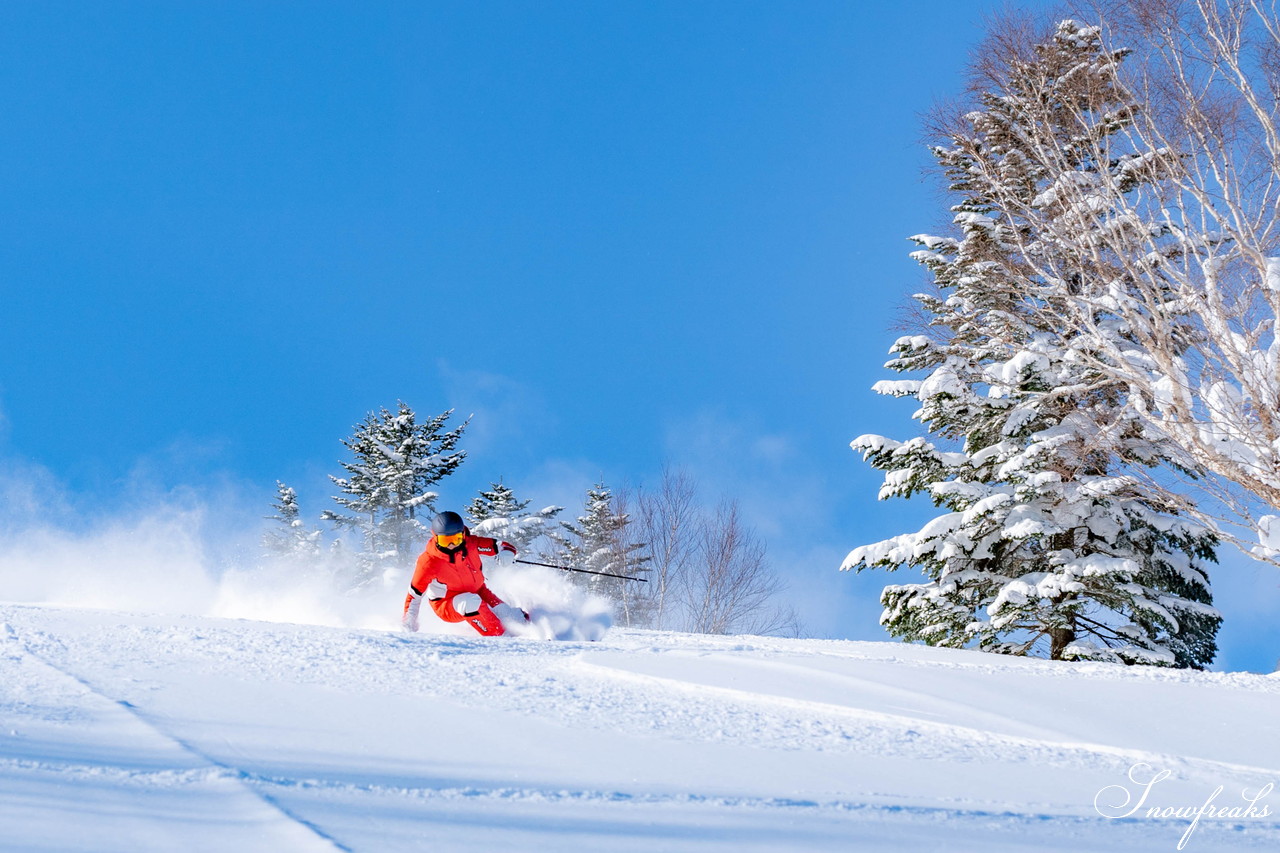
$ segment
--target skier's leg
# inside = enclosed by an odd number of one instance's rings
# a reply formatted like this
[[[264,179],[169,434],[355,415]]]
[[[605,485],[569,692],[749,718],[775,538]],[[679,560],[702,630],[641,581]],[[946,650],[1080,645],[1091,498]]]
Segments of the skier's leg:
[[[487,604],[481,604],[479,611],[475,615],[466,617],[466,621],[481,634],[485,636],[500,636],[505,634],[505,629],[501,621]]]
[[[458,622],[463,621],[464,617],[454,608],[451,598],[443,598],[429,601],[431,607],[438,617],[447,622]]]
[[[452,597],[452,607],[461,619],[467,622],[480,634],[484,636],[500,636],[505,633],[505,629],[496,614],[481,599],[479,595],[472,593],[461,593]]]

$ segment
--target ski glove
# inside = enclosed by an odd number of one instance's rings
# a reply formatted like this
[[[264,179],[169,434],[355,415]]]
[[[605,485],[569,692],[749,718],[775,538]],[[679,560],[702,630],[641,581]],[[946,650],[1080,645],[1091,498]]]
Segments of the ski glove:
[[[411,590],[406,598],[405,609],[402,618],[402,628],[408,632],[417,632],[419,629],[419,610],[421,602],[421,595]]]
[[[433,580],[427,585],[426,594],[428,600],[433,601],[441,600],[446,597],[448,591],[447,586],[437,580]]]
[[[506,568],[512,566],[515,562],[517,551],[510,543],[504,542],[500,542],[495,558],[496,564],[501,567]]]
[[[520,608],[505,603],[501,603],[493,607],[494,612],[505,625],[518,624],[522,622],[529,622],[530,618],[527,612]]]

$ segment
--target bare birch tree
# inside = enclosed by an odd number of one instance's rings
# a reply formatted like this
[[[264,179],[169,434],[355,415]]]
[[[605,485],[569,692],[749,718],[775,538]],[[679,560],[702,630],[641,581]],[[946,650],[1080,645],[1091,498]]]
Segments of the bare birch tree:
[[[655,490],[637,489],[634,494],[638,537],[645,542],[649,583],[644,592],[649,596],[647,607],[637,601],[636,608],[646,614],[653,628],[717,634],[740,633],[799,635],[799,621],[792,609],[781,603],[786,584],[769,563],[765,545],[743,519],[737,503],[729,500],[710,512],[699,502],[696,485],[686,473],[667,468]]]
[[[959,183],[976,182],[998,199],[994,218],[1009,269],[1028,282],[1027,298],[1051,325],[1088,342],[1078,350],[1111,380],[1125,384],[1134,408],[1185,452],[1184,468],[1213,473],[1217,497],[1264,536],[1275,517],[1257,514],[1280,509],[1280,158],[1280,24],[1274,4],[1248,0],[1131,0],[1096,4],[1088,12],[1099,25],[1059,24],[1058,37],[1098,40],[1109,58],[1102,75],[1067,68],[1034,82],[1024,73],[1043,34],[1013,16],[997,22],[974,70],[974,91],[999,92],[1018,117],[1019,139],[1002,139],[974,113],[957,113],[938,125],[971,165]],[[1035,193],[1008,181],[1011,173],[1033,184]],[[1015,91],[1007,85],[1016,77],[1024,84]]]
[[[768,564],[766,546],[744,522],[736,501],[720,504],[714,513],[703,518],[697,541],[697,558],[683,578],[684,595],[687,612],[685,630],[698,633],[719,634],[798,634],[798,621],[793,610],[780,604],[779,595],[785,588]]]
[[[687,545],[699,523],[699,513],[696,501],[696,488],[686,473],[668,468],[664,469],[659,485],[652,491],[638,490],[637,495],[637,535],[647,546],[647,553],[650,558],[647,592],[651,601],[650,611],[651,627],[660,630],[670,628],[678,616],[675,612],[679,593],[684,586],[695,554]]]

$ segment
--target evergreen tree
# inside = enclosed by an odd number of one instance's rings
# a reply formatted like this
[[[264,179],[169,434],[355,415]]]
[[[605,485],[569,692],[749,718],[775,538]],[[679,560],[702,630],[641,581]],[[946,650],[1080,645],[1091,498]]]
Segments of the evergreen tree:
[[[267,518],[280,523],[277,527],[264,531],[261,542],[264,551],[269,557],[290,559],[313,560],[320,555],[320,531],[308,529],[301,518],[296,491],[277,480],[277,499],[273,506],[277,513]]]
[[[432,514],[437,493],[428,489],[455,470],[467,454],[455,449],[467,421],[452,430],[444,430],[452,409],[419,423],[413,410],[401,401],[395,414],[385,409],[370,413],[354,429],[353,435],[342,442],[352,455],[352,460],[341,464],[348,476],[330,478],[343,493],[333,498],[345,512],[327,511],[321,517],[341,528],[359,533],[361,542],[359,582],[365,582],[387,568],[405,568],[430,532],[418,517]]]
[[[1058,177],[1039,170],[1020,145],[1028,136],[1019,130],[1028,89],[1060,99],[1063,112],[1108,107],[1114,120],[1097,125],[1103,135],[1123,128],[1130,106],[1099,96],[1124,53],[1104,51],[1095,31],[1066,21],[1028,60],[1011,62],[1003,91],[983,97],[982,109],[965,116],[982,145],[968,138],[934,151],[961,199],[955,210],[956,238],[918,236],[916,259],[929,268],[941,293],[916,296],[936,333],[899,338],[887,367],[898,372],[927,372],[926,379],[877,383],[877,392],[919,400],[918,417],[944,446],[920,438],[902,442],[864,435],[852,443],[874,467],[887,471],[881,498],[925,493],[946,512],[918,531],[851,551],[842,568],[918,566],[928,581],[885,588],[881,622],[895,635],[932,644],[1071,659],[1202,667],[1212,661],[1220,615],[1212,608],[1205,563],[1213,561],[1217,539],[1211,531],[1176,514],[1182,500],[1132,475],[1143,466],[1180,466],[1181,454],[1139,417],[1125,387],[1101,374],[1087,354],[1100,343],[1081,336],[1066,337],[1043,320],[1022,259],[1009,253],[1009,229],[1023,226],[994,200],[1013,192],[1030,202]],[[1098,149],[1065,135],[1060,144],[1082,151],[1077,169],[1124,170],[1126,162],[1084,162],[1085,152]],[[997,192],[983,180],[994,173],[1002,183]]]
[[[477,534],[509,542],[521,552],[527,551],[530,545],[545,534],[554,517],[563,511],[563,507],[551,506],[532,512],[525,511],[531,501],[519,501],[515,498],[513,490],[501,483],[494,483],[489,490],[481,492],[468,507],[466,511],[471,530]]]
[[[578,517],[577,524],[561,521],[558,532],[548,531],[548,537],[558,546],[553,559],[581,569],[617,575],[635,576],[638,572],[647,571],[644,565],[648,558],[642,555],[645,544],[629,541],[630,516],[615,506],[615,496],[607,486],[601,483],[587,490],[583,515]],[[592,592],[610,598],[619,606],[623,623],[629,625],[644,622],[644,600],[631,586],[634,582],[592,574],[574,574],[574,580]]]

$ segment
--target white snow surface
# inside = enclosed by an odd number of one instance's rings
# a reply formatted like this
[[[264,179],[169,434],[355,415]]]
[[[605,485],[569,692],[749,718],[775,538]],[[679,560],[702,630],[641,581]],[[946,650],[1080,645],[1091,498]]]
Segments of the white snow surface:
[[[890,643],[707,636],[613,629],[600,642],[553,642],[78,608],[62,605],[0,602],[0,849],[19,851],[408,851],[491,850],[588,851],[1174,851],[1274,850],[1280,848],[1280,798],[1267,787],[1280,780],[1280,740],[1275,737],[1280,678],[1253,674],[1198,673],[1104,664],[1065,664]],[[1236,807],[1235,817],[1190,817],[1146,815],[1147,808],[1197,810],[1213,797],[1213,807]],[[1167,770],[1132,815],[1146,781]]]

